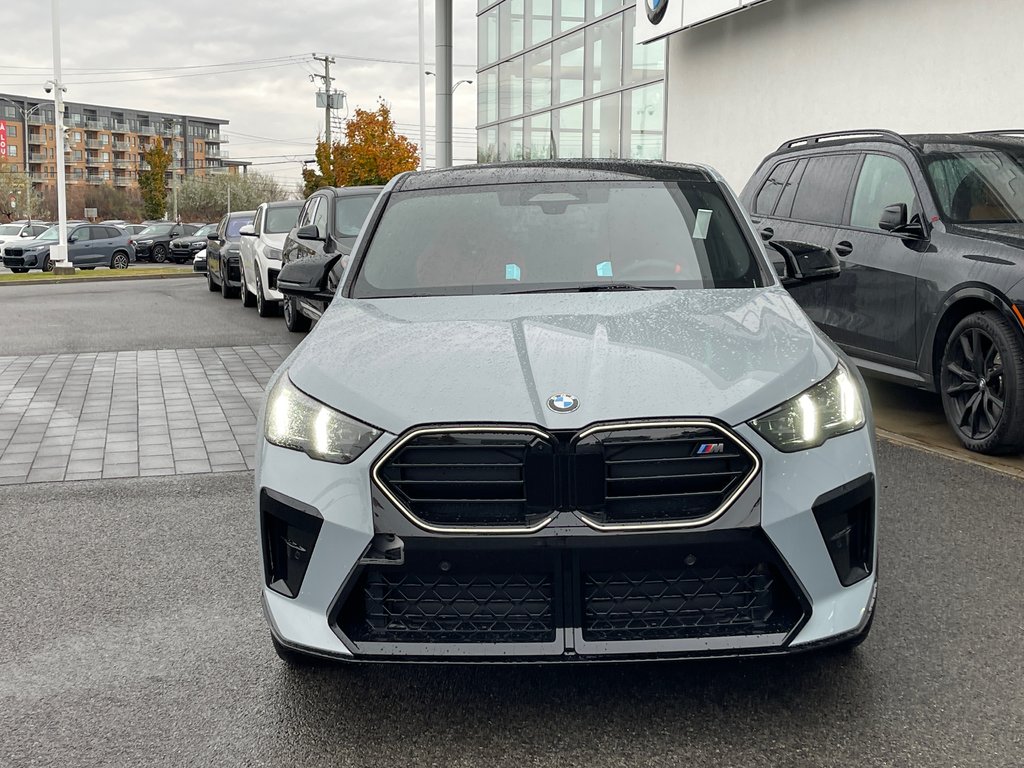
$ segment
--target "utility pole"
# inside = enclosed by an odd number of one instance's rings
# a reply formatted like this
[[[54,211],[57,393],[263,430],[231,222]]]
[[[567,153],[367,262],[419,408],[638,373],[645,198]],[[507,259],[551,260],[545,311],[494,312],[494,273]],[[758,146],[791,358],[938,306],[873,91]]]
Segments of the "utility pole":
[[[74,267],[67,262],[68,245],[65,176],[63,105],[63,95],[64,87],[62,82],[60,37],[59,0],[51,0],[54,77],[52,84],[54,95],[54,114],[57,168],[58,232],[58,242],[55,248],[51,248],[51,253],[56,249],[56,256],[54,269],[56,273],[74,272]]]
[[[435,60],[436,64],[435,125],[435,167],[440,168],[452,167],[452,55],[453,39],[452,0],[435,0]]]
[[[322,80],[324,85],[325,131],[325,140],[328,147],[331,147],[331,125],[332,87],[333,78],[330,75],[330,65],[336,62],[334,58],[327,55],[322,56],[318,56],[314,54],[313,59],[318,62],[322,63],[324,67],[324,75],[319,75],[311,76],[311,81],[314,77]]]
[[[419,76],[418,80],[419,90],[419,135],[420,170],[426,170],[426,129],[425,50],[424,7],[425,0],[418,0],[418,35],[419,39],[418,50]]]

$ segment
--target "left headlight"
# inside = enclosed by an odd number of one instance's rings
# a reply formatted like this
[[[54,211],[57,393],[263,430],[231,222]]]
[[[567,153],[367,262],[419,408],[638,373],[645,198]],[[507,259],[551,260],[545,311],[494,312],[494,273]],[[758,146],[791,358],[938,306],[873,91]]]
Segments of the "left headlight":
[[[865,423],[865,413],[859,389],[855,380],[844,364],[840,362],[836,369],[826,378],[799,395],[787,401],[777,408],[747,423],[777,449],[784,452],[794,452],[820,446],[829,439],[862,428]]]
[[[282,258],[282,250],[277,248],[271,247],[268,246],[265,250],[265,254],[268,259],[273,260],[280,261]]]
[[[330,408],[302,392],[292,384],[286,373],[279,378],[271,391],[266,405],[265,436],[268,442],[281,447],[304,452],[313,459],[344,464],[354,461],[381,435],[380,431]]]

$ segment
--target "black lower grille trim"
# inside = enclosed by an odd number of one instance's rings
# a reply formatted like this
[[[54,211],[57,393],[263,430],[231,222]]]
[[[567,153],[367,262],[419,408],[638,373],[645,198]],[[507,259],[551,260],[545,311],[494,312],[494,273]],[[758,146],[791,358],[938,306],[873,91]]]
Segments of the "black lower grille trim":
[[[331,624],[357,655],[383,656],[480,654],[485,646],[493,653],[557,655],[572,652],[562,641],[576,636],[576,653],[654,653],[703,650],[739,637],[750,647],[782,645],[806,619],[811,608],[776,551],[758,529],[735,532],[660,536],[656,545],[649,539],[624,535],[615,546],[585,538],[566,546],[544,547],[512,542],[507,549],[483,549],[475,542],[445,543],[406,541],[404,565],[367,564],[353,573],[332,614]]]

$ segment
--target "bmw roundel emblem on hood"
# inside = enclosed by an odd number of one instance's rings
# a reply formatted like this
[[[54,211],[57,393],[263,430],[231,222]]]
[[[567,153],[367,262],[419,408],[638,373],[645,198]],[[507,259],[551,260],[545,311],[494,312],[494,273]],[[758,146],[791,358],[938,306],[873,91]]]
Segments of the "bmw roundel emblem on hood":
[[[646,11],[648,19],[652,24],[656,24],[660,23],[666,12],[669,0],[645,0]]]
[[[580,404],[579,399],[569,394],[563,393],[557,393],[548,398],[547,403],[548,408],[558,413],[569,413],[577,410]]]

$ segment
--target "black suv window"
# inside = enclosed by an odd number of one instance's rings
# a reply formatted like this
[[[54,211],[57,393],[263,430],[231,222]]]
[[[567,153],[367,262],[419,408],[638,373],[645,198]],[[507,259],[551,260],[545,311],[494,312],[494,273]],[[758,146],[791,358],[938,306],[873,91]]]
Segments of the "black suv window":
[[[789,181],[796,164],[795,159],[780,164],[774,169],[758,193],[755,203],[754,212],[761,215],[771,215],[774,211],[778,201]]]
[[[808,158],[806,167],[796,190],[791,218],[823,224],[839,224],[842,220],[847,195],[857,162],[857,156],[853,154],[843,154]]]
[[[888,206],[900,203],[907,205],[908,216],[917,211],[917,195],[912,181],[904,165],[898,160],[892,157],[878,154],[867,154],[862,165],[854,195],[850,221],[850,226],[877,229],[884,209]]]

